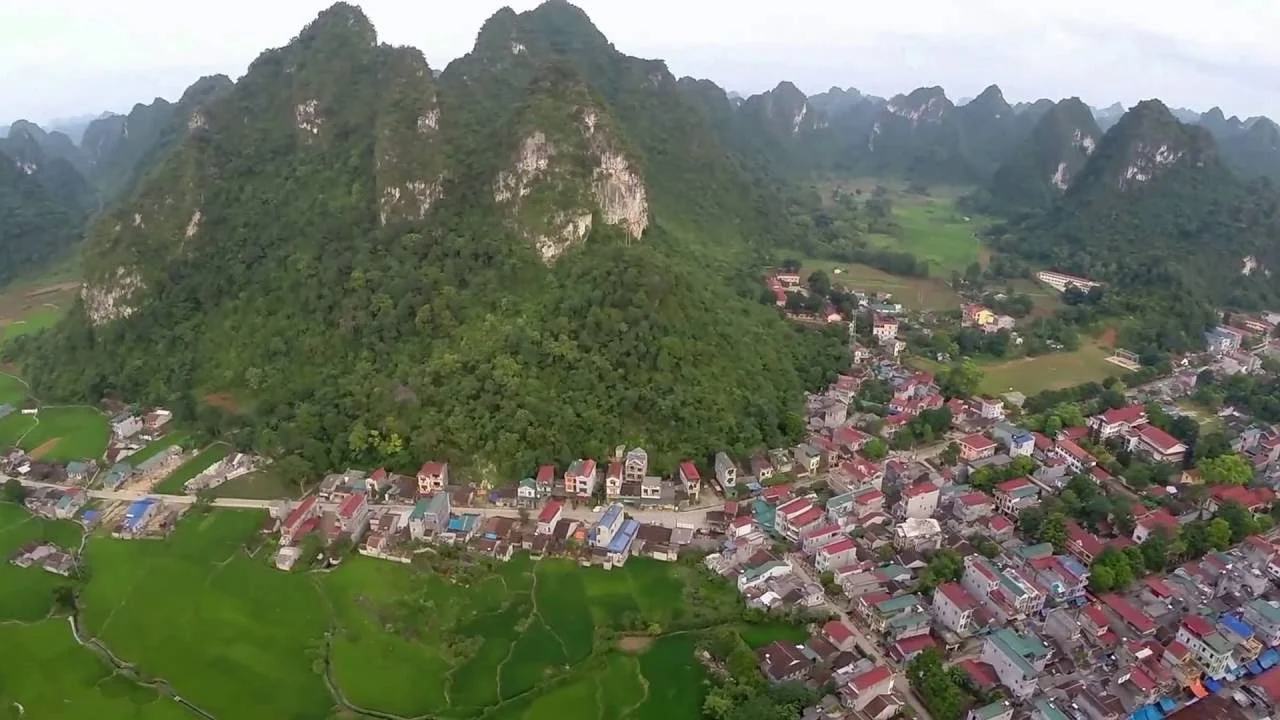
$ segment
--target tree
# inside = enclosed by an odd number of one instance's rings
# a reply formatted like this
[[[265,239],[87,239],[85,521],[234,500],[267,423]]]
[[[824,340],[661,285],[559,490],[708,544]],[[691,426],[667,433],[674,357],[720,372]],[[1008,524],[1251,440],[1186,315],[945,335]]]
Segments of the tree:
[[[25,500],[26,494],[26,488],[17,478],[9,478],[4,485],[4,499],[12,503],[21,504]]]
[[[1045,518],[1039,529],[1039,541],[1051,543],[1057,553],[1065,552],[1067,541],[1066,517],[1061,513],[1053,513]]]
[[[1094,565],[1090,570],[1089,588],[1095,593],[1106,593],[1111,591],[1115,586],[1115,579],[1113,571],[1109,566],[1103,565]]]
[[[825,298],[830,294],[832,288],[830,279],[826,272],[822,270],[816,270],[809,275],[808,280],[809,291],[818,296]]]
[[[882,439],[877,437],[871,439],[862,447],[861,452],[867,459],[875,461],[881,460],[885,458],[889,451],[889,445]]]
[[[1056,437],[1059,432],[1063,429],[1063,424],[1061,419],[1055,415],[1051,415],[1045,418],[1043,428],[1043,434],[1051,438]]]
[[[935,648],[929,648],[912,659],[907,668],[907,676],[911,687],[919,696],[932,717],[938,720],[959,720],[972,700],[956,669],[944,667],[942,654]]]
[[[1253,480],[1253,470],[1251,465],[1239,455],[1235,453],[1229,453],[1200,460],[1196,465],[1205,483],[1212,485],[1223,484],[1246,485]]]
[[[1208,523],[1206,530],[1206,537],[1210,545],[1216,549],[1223,550],[1230,547],[1232,538],[1232,529],[1230,523],[1225,519],[1220,517],[1214,519]]]
[[[969,397],[976,393],[983,378],[983,373],[980,367],[970,358],[964,358],[954,362],[939,375],[938,383],[943,393],[951,397]]]

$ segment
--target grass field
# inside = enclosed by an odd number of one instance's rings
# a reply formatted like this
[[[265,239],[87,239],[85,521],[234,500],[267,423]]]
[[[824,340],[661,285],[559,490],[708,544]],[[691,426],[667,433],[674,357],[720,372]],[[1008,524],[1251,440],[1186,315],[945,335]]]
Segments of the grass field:
[[[834,286],[866,292],[891,293],[896,301],[911,309],[920,310],[958,310],[963,300],[942,280],[937,278],[923,278],[896,276],[865,265],[842,263],[833,261],[808,258],[802,260],[801,275],[805,276],[820,268],[828,273]]]
[[[804,632],[787,624],[741,625],[741,602],[730,585],[706,579],[700,569],[636,558],[615,570],[583,569],[562,558],[534,562],[521,554],[507,564],[465,555],[422,555],[411,567],[354,555],[330,573],[280,572],[268,566],[268,549],[251,558],[242,548],[264,519],[260,512],[220,511],[189,515],[167,541],[122,541],[95,535],[84,555],[91,574],[79,595],[83,628],[147,678],[163,680],[188,700],[219,718],[330,718],[333,701],[322,678],[327,646],[330,676],[346,698],[367,709],[404,716],[487,717],[499,719],[695,720],[701,716],[705,673],[693,654],[702,627],[733,627],[753,646],[780,638],[799,638]],[[64,622],[0,628],[0,641],[6,647],[41,646],[35,656],[59,663],[55,673],[0,668],[0,697],[20,686],[15,700],[43,710],[56,698],[67,698],[67,710],[26,717],[93,717],[168,720],[172,706],[147,689],[105,675],[107,667],[73,645]],[[0,618],[44,618],[58,577],[0,566]],[[20,507],[0,505],[0,551],[43,531],[73,542],[79,530],[69,524],[36,522]],[[652,642],[619,646],[606,632],[650,634]]]
[[[1065,388],[1091,381],[1099,381],[1109,376],[1120,377],[1127,374],[1126,370],[1105,360],[1111,354],[1111,350],[1090,342],[1084,342],[1078,350],[1070,352],[1052,353],[1032,358],[1017,359],[1005,362],[983,364],[985,376],[979,391],[988,394],[1000,394],[1014,389],[1029,396],[1045,390]]]
[[[107,418],[95,408],[73,406],[42,408],[36,417],[37,421],[19,444],[26,451],[47,461],[58,462],[101,458],[106,451],[110,430]]]
[[[12,405],[16,408],[20,407],[27,396],[28,390],[27,386],[19,379],[11,375],[4,374],[0,374],[0,404],[8,404]]]
[[[155,486],[154,491],[161,494],[182,494],[185,483],[227,456],[232,449],[227,445],[222,443],[215,443],[181,465],[162,481]]]
[[[262,469],[232,479],[213,489],[212,493],[213,497],[222,497],[256,499],[296,498],[300,495],[299,485],[287,481],[275,472],[275,468],[270,465]]]
[[[13,446],[37,424],[34,415],[27,415],[16,412],[0,419],[0,448],[7,448]]]
[[[0,501],[0,589],[0,621],[31,621],[45,618],[52,606],[54,588],[71,584],[70,580],[48,573],[39,568],[20,568],[8,562],[9,557],[25,543],[33,541],[50,541],[64,548],[77,546],[80,539],[80,526],[70,522],[56,522],[32,516],[24,507]]]
[[[27,312],[20,318],[0,325],[0,345],[14,338],[51,327],[64,315],[65,309],[55,305],[42,305]]]
[[[76,644],[65,619],[51,619],[30,625],[0,624],[0,644],[8,658],[21,658],[21,661],[0,662],[0,720],[17,720],[24,718],[55,720],[189,720],[194,716],[179,704],[112,672],[111,668],[91,651]]]

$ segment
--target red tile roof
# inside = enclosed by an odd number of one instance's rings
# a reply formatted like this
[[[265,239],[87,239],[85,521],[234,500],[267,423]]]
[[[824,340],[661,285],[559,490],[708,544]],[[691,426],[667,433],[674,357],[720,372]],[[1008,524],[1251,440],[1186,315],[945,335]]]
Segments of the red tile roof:
[[[913,497],[938,492],[939,488],[934,483],[926,481],[912,486],[906,489],[903,494],[908,497]]]
[[[1068,439],[1059,440],[1058,448],[1077,461],[1082,463],[1094,460],[1093,456],[1072,440]]]
[[[959,443],[974,450],[983,450],[996,446],[995,441],[979,433],[976,433],[960,439]]]
[[[922,634],[899,641],[893,646],[892,651],[897,657],[904,658],[932,647],[938,647],[936,642],[929,634]]]
[[[1069,427],[1059,432],[1059,440],[1075,441],[1084,437],[1087,433],[1087,428],[1083,427]]]
[[[1090,604],[1084,607],[1083,613],[1095,626],[1101,630],[1106,630],[1109,626],[1109,622],[1105,613],[1100,607],[1095,604]]]
[[[1034,445],[1037,450],[1046,451],[1053,449],[1053,442],[1046,436],[1038,432],[1033,432]]]
[[[1025,477],[1019,477],[1001,483],[995,486],[995,490],[1009,493],[1033,484]]]
[[[892,676],[892,671],[883,666],[878,666],[852,678],[849,683],[852,688],[859,691],[864,691],[872,688],[888,679]]]
[[[536,481],[540,483],[551,483],[554,479],[556,469],[554,465],[547,464],[539,467],[536,476]]]
[[[693,462],[689,460],[685,460],[680,463],[680,469],[685,480],[700,480],[700,476]]]
[[[971,507],[989,504],[993,504],[993,499],[987,494],[980,492],[971,492],[959,497],[959,501],[963,504]]]
[[[1182,624],[1189,632],[1198,637],[1202,638],[1214,633],[1216,629],[1212,623],[1202,616],[1193,614],[1186,614],[1182,620]]]
[[[776,511],[778,515],[788,516],[794,514],[802,513],[813,506],[812,501],[807,498],[795,498],[778,506]]]
[[[975,685],[981,689],[987,689],[995,687],[999,684],[999,679],[993,667],[989,664],[973,659],[966,659],[959,662],[958,664],[969,676],[973,681]]]
[[[987,520],[987,524],[994,532],[1003,532],[1013,527],[1013,523],[1002,515],[993,515]]]
[[[846,552],[856,547],[855,543],[851,538],[845,537],[823,546],[818,550],[818,554],[832,555]]]
[[[552,500],[540,511],[538,518],[538,522],[543,523],[548,523],[554,520],[564,504],[556,500]]]
[[[607,479],[621,479],[623,475],[623,463],[616,461],[612,461],[607,465],[606,476]]]
[[[825,517],[825,513],[822,508],[813,507],[812,508],[790,519],[791,524],[798,528],[805,527]]]
[[[823,625],[823,630],[827,637],[835,644],[840,645],[848,641],[853,639],[854,635],[852,630],[842,620],[832,620]]]
[[[1173,591],[1165,581],[1157,576],[1149,576],[1144,581],[1147,587],[1157,596],[1161,598],[1168,598],[1173,596]]]
[[[1139,667],[1134,666],[1130,670],[1130,680],[1141,692],[1148,693],[1155,689],[1156,684],[1148,674]]]
[[[878,490],[871,489],[860,493],[856,495],[852,498],[854,502],[859,505],[867,505],[884,499],[884,494]]]
[[[366,503],[367,499],[365,493],[361,492],[357,492],[347,497],[340,506],[338,512],[339,517],[343,519],[349,519],[353,517],[362,505]]]
[[[424,476],[437,476],[443,474],[446,464],[442,462],[436,462],[430,461],[425,463],[420,467],[419,475]]]
[[[969,610],[977,607],[977,602],[959,583],[953,582],[948,582],[938,586],[937,591],[942,593],[950,602],[962,610]]]
[[[1166,510],[1162,509],[1158,509],[1141,518],[1137,523],[1151,531],[1157,528],[1164,528],[1175,532],[1178,528],[1178,521]]]
[[[1181,443],[1175,438],[1166,432],[1153,425],[1148,425],[1141,428],[1138,434],[1142,439],[1162,452],[1170,452],[1176,449]]]
[[[1144,406],[1140,405],[1130,405],[1120,408],[1110,409],[1100,415],[1101,419],[1107,424],[1112,425],[1120,423],[1132,424],[1141,419],[1145,420],[1146,411]]]
[[[1173,640],[1166,646],[1165,651],[1172,656],[1180,660],[1185,659],[1189,654],[1189,649],[1179,641]]]
[[[311,495],[302,500],[300,504],[289,513],[284,523],[285,529],[296,528],[301,524],[317,503],[317,496]]]
[[[1102,602],[1135,630],[1141,634],[1148,634],[1156,629],[1154,621],[1142,611],[1133,605],[1124,597],[1114,594],[1107,594],[1102,597]]]
[[[1265,693],[1269,700],[1274,704],[1280,701],[1280,665],[1267,671],[1253,679],[1249,684]]]

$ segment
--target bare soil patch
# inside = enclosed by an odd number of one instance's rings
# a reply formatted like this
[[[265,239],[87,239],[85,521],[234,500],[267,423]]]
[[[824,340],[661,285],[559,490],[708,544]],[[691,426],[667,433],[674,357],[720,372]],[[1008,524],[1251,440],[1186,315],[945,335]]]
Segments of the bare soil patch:
[[[1100,346],[1107,348],[1115,348],[1118,334],[1116,329],[1113,327],[1108,327],[1099,335],[1097,341]]]
[[[654,641],[654,637],[643,635],[630,635],[621,637],[617,643],[619,649],[624,652],[631,653],[641,653],[647,650],[651,646]]]
[[[51,438],[35,448],[29,453],[29,457],[37,460],[42,459],[45,455],[49,453],[58,445],[60,438]]]
[[[231,413],[239,413],[241,408],[239,403],[230,393],[209,393],[204,398],[204,402],[209,405]]]

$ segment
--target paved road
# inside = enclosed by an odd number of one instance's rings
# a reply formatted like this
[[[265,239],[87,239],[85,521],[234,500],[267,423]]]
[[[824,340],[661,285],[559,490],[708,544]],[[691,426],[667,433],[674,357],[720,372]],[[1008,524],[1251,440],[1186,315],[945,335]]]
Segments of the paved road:
[[[719,506],[677,511],[628,510],[628,514],[643,523],[662,525],[670,527],[685,526],[697,529],[704,527],[707,513]],[[197,498],[189,495],[173,495],[132,491],[88,490],[89,498],[111,502],[132,502],[146,498],[153,498],[170,504],[193,504]],[[214,498],[211,503],[216,507],[246,509],[268,509],[278,501],[268,500],[233,498]],[[603,513],[586,506],[575,508],[566,505],[562,517],[589,522],[597,518]],[[486,517],[494,515],[512,516],[516,513],[514,508],[487,507],[454,507],[455,512],[475,513]],[[24,487],[66,489],[65,486],[21,479]],[[396,511],[409,511],[413,505],[378,505]],[[336,508],[337,503],[323,504],[326,509]]]
[[[828,599],[826,607],[838,616],[852,631],[855,642],[859,649],[878,664],[897,670],[894,675],[894,687],[913,709],[916,717],[922,720],[932,720],[931,716],[912,691],[907,680],[904,668],[898,669],[896,664],[882,653],[878,643],[863,632],[859,622],[844,609]],[[808,582],[820,583],[820,578],[798,557],[788,557],[789,563],[796,572]]]

